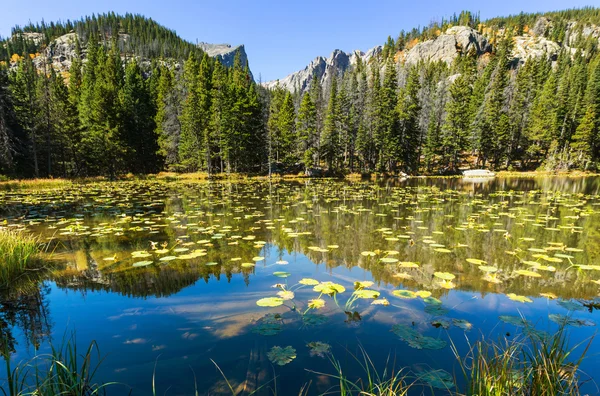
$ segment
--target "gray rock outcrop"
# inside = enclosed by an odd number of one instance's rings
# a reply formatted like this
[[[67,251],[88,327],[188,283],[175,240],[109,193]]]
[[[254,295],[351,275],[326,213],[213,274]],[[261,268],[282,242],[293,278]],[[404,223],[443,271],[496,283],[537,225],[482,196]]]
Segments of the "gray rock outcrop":
[[[512,53],[512,58],[523,64],[527,59],[535,58],[548,57],[549,59],[556,60],[561,49],[561,47],[555,42],[540,36],[516,36],[514,39],[514,45]]]
[[[203,42],[199,42],[197,46],[207,53],[210,57],[218,58],[221,63],[229,67],[233,67],[236,53],[239,49],[240,55],[240,60],[243,66],[248,63],[248,58],[245,49],[244,45],[233,46],[229,44],[212,44]],[[253,79],[252,73],[250,73],[250,74]]]
[[[405,64],[412,65],[416,64],[422,61],[428,61],[433,62],[442,61],[449,64],[461,53],[468,53],[472,52],[478,55],[491,51],[491,46],[485,37],[470,27],[462,26],[455,26],[450,28],[444,33],[435,39],[425,41],[416,45],[408,51],[404,59]]]
[[[373,48],[366,53],[356,50],[351,53],[347,53],[338,49],[334,50],[328,58],[319,56],[312,61],[303,69],[297,72],[291,74],[282,79],[263,83],[264,86],[270,89],[279,86],[292,92],[296,91],[304,93],[308,88],[315,74],[322,85],[326,90],[329,85],[333,75],[340,75],[358,62],[358,59],[368,63],[370,59],[377,56],[381,53],[382,47],[378,46]]]

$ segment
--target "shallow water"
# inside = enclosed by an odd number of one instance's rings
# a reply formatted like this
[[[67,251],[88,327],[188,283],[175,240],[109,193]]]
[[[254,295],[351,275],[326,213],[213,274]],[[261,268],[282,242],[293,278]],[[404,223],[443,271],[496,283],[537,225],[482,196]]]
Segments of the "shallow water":
[[[465,354],[469,343],[479,338],[518,337],[525,329],[499,320],[499,315],[523,316],[539,331],[553,332],[559,327],[548,315],[569,315],[590,326],[569,326],[572,345],[594,335],[598,319],[600,266],[599,192],[600,178],[498,178],[484,182],[461,179],[413,179],[378,183],[337,181],[215,183],[192,184],[149,181],[90,184],[62,190],[0,192],[0,219],[9,227],[26,228],[48,242],[46,257],[60,269],[34,288],[16,283],[2,300],[1,327],[14,346],[13,363],[49,350],[49,338],[59,344],[64,334],[74,329],[81,349],[96,339],[105,358],[95,379],[128,384],[110,387],[109,394],[151,394],[153,373],[158,393],[173,395],[193,394],[195,382],[203,394],[227,394],[227,387],[212,358],[235,388],[277,388],[281,395],[297,394],[304,385],[309,394],[320,394],[337,385],[335,379],[314,372],[335,374],[329,359],[311,355],[307,343],[318,341],[330,344],[335,357],[353,378],[361,373],[353,357],[363,348],[381,370],[388,359],[414,378],[440,368],[458,376],[451,341]],[[293,346],[297,357],[285,366],[272,365],[267,355],[273,346]],[[338,284],[346,290],[331,296],[313,291],[313,285],[298,285],[302,278]],[[599,378],[600,348],[594,341],[582,368],[590,376]],[[258,299],[276,296],[282,289],[294,291],[294,298],[276,307],[257,306]],[[358,282],[372,282],[378,298],[359,298],[346,306]],[[404,340],[392,331],[394,324],[427,337],[437,349],[421,338]],[[322,309],[307,309],[309,301],[320,297],[326,303]],[[596,395],[596,386],[588,382],[584,391]],[[431,321],[444,321],[450,328],[433,327]],[[421,297],[405,292],[397,290],[422,291]],[[385,298],[390,305],[372,304]]]

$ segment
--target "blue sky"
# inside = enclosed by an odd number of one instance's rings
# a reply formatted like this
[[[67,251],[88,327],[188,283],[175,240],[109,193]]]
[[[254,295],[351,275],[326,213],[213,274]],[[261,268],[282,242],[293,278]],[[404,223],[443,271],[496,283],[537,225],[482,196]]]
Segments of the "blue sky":
[[[364,51],[376,45],[383,44],[388,35],[395,37],[400,30],[409,30],[465,9],[480,13],[483,18],[526,12],[544,11],[587,6],[600,7],[600,0],[500,0],[496,1],[400,0],[307,0],[303,1],[275,0],[242,1],[238,0],[103,0],[99,1],[65,0],[30,0],[26,2],[5,0],[0,7],[0,35],[7,36],[12,26],[31,22],[76,19],[84,15],[113,11],[120,13],[130,12],[143,14],[176,31],[185,40],[218,43],[245,44],[253,74],[258,79],[260,75],[263,81],[281,78],[292,72],[303,68],[318,55],[327,56],[336,48],[348,51],[359,49]]]

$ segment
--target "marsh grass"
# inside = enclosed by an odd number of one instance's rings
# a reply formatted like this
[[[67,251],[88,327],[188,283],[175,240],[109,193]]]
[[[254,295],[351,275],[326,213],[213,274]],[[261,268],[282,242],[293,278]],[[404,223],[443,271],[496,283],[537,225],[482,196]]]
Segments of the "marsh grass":
[[[38,190],[59,188],[63,188],[72,186],[74,182],[72,180],[59,178],[53,179],[49,178],[45,179],[42,178],[38,179],[26,179],[22,180],[0,181],[0,191],[4,191],[33,190]]]
[[[65,335],[59,348],[51,345],[51,352],[47,354],[40,354],[29,360],[20,362],[13,368],[11,362],[9,351],[3,351],[8,377],[6,383],[0,390],[3,395],[7,396],[52,395],[79,396],[89,396],[106,394],[106,387],[117,383],[98,383],[93,379],[104,358],[100,355],[100,351],[96,342],[92,341],[86,350],[81,354],[77,347],[75,332],[68,337]]]
[[[570,348],[568,335],[563,326],[553,335],[542,335],[534,333],[511,340],[505,338],[499,341],[480,340],[473,344],[465,356],[460,356],[454,343],[452,343],[452,350],[457,359],[466,383],[466,395],[488,396],[515,395],[533,396],[580,395],[580,388],[583,383],[590,380],[585,378],[585,374],[579,369],[592,341],[592,337]]]
[[[39,241],[33,236],[24,232],[15,230],[11,230],[4,228],[0,228],[0,257],[2,257],[0,264],[0,287],[5,286],[10,282],[13,281],[26,271],[31,265],[35,257],[39,250]]]
[[[345,369],[339,360],[337,360],[333,354],[329,354],[328,357],[334,369],[334,373],[332,374],[317,372],[307,369],[307,371],[315,374],[334,379],[338,384],[325,392],[321,395],[333,395],[348,396],[352,395],[371,396],[404,396],[408,394],[409,389],[416,384],[416,379],[405,368],[397,369],[395,361],[389,354],[383,369],[377,369],[374,363],[362,345],[359,345],[359,355],[349,352],[351,359],[359,365],[361,373],[360,377],[355,380],[349,378]]]

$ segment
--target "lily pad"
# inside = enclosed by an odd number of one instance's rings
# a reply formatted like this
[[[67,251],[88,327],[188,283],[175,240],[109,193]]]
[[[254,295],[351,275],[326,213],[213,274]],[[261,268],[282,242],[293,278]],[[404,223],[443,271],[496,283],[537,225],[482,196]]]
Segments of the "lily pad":
[[[418,377],[429,385],[434,388],[441,389],[451,389],[455,386],[453,378],[451,374],[444,370],[439,369],[428,371]]]
[[[375,299],[379,297],[380,293],[380,292],[372,290],[364,289],[360,289],[362,290],[357,290],[353,293],[357,298],[366,299]]]
[[[283,348],[278,346],[274,346],[267,354],[268,359],[273,363],[278,365],[283,366],[289,363],[296,358],[296,351],[292,346],[287,346]]]
[[[291,274],[292,273],[281,271],[275,271],[277,272],[273,272],[273,275],[280,278],[286,278],[290,276]]]
[[[308,278],[303,278],[297,283],[304,285],[318,285],[319,283],[320,282],[314,279]]]
[[[386,306],[390,305],[389,301],[385,298],[380,298],[382,299],[377,299],[372,302],[371,304],[374,305],[381,305]]]
[[[154,262],[152,261],[140,261],[132,264],[133,267],[142,267],[150,265]]]
[[[307,344],[307,346],[310,350],[310,356],[313,357],[318,357],[325,358],[330,352],[331,354],[331,345],[328,344],[323,342],[317,341],[315,342],[311,342]]]
[[[322,282],[317,285],[314,286],[313,291],[329,295],[333,295],[338,293],[342,293],[346,290],[342,285],[336,284],[332,282],[326,281],[328,282]]]
[[[525,296],[517,295],[514,293],[510,293],[506,296],[511,300],[523,303],[532,303],[533,301],[529,298]]]
[[[436,272],[435,271],[434,276],[440,279],[450,281],[454,279],[455,279],[455,275],[447,272]]]
[[[280,333],[283,327],[283,323],[279,314],[269,314],[258,320],[252,331],[258,334],[268,336],[272,336]]]
[[[473,326],[471,323],[466,320],[462,319],[452,319],[452,324],[455,326],[467,331],[471,330]]]
[[[413,328],[402,324],[398,324],[393,326],[391,331],[413,348],[418,349],[429,349],[434,350],[443,348],[447,345],[446,341],[439,339],[422,335]]]
[[[565,308],[570,311],[581,311],[585,310],[585,308],[582,304],[569,300],[560,300],[559,302],[558,300],[558,305],[563,306],[561,307]]]
[[[302,317],[303,324],[306,326],[316,326],[321,325],[327,322],[327,318],[325,315],[308,313],[309,314],[304,314]]]
[[[312,299],[314,300],[309,300],[308,305],[309,308],[314,309],[319,309],[324,307],[325,305],[325,300],[321,299]]]
[[[277,293],[278,296],[284,300],[292,300],[295,296],[294,292],[286,290],[282,290]]]
[[[266,297],[268,298],[262,298],[255,303],[259,306],[264,307],[276,307],[282,305],[284,301],[282,298],[278,297]]]
[[[161,257],[159,260],[164,262],[169,261],[171,261],[177,259],[177,257],[175,256],[163,256],[165,257]]]
[[[393,292],[392,290],[392,295],[394,295],[394,296],[406,299],[413,299],[417,297],[416,293],[412,291],[408,290],[394,290]]]
[[[445,308],[440,304],[427,304],[424,309],[425,313],[435,316],[442,316],[446,315],[449,311],[449,310]]]
[[[547,317],[552,321],[562,326],[566,326],[567,325],[575,327],[595,326],[595,323],[589,320],[580,319],[572,318],[571,317],[558,314],[551,314]]]
[[[514,325],[518,327],[524,327],[529,326],[531,325],[528,321],[521,317],[515,316],[506,315],[502,315],[498,317],[502,322]]]

